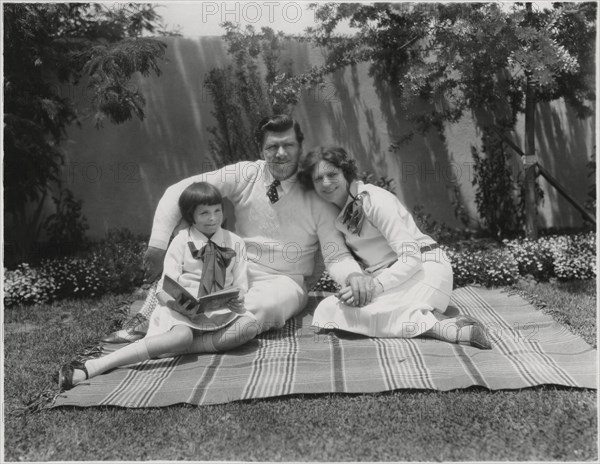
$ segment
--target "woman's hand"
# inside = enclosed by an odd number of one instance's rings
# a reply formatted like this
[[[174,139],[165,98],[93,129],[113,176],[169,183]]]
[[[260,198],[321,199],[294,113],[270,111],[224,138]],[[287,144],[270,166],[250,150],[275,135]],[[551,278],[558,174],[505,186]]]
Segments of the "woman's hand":
[[[359,273],[352,273],[347,279],[347,286],[342,288],[337,295],[342,303],[352,306],[363,306],[371,302],[375,294],[376,285],[374,280],[371,276]]]

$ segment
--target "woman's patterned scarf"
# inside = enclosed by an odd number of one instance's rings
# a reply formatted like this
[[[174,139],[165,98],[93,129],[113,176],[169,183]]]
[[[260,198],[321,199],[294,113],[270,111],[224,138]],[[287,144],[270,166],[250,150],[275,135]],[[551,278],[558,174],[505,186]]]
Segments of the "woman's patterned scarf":
[[[349,192],[348,192],[353,201],[347,204],[343,211],[342,220],[343,223],[351,234],[357,234],[359,237],[365,217],[363,205],[363,198],[369,195],[367,191],[358,193],[355,197]]]

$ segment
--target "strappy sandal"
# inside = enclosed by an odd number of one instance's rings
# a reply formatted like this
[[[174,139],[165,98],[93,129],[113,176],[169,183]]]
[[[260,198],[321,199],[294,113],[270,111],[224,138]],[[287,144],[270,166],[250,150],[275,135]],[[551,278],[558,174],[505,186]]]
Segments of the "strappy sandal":
[[[463,315],[459,315],[456,319],[457,332],[456,339],[456,344],[460,343],[459,338],[460,330],[464,327],[471,326],[471,332],[468,344],[474,347],[484,350],[492,349],[492,345],[481,322],[469,316]]]
[[[59,370],[59,375],[58,382],[60,390],[68,390],[74,387],[73,381],[74,369],[82,370],[85,374],[86,378],[84,379],[86,380],[90,377],[84,363],[78,360],[74,360],[69,363],[62,365]]]

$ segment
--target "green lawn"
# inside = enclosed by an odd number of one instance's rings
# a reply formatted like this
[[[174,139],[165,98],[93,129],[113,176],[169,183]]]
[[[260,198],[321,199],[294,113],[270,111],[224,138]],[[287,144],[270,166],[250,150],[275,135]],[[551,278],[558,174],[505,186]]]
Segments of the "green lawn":
[[[132,410],[116,408],[63,408],[19,415],[12,413],[39,392],[53,386],[56,369],[75,352],[113,329],[120,314],[114,308],[123,298],[112,296],[98,300],[70,301],[28,308],[5,309],[5,460],[12,461],[86,460],[139,460],[362,461],[480,461],[484,460],[597,461],[597,391],[550,387],[491,392],[481,388],[448,392],[422,391],[401,391],[382,394],[358,395],[300,396],[198,407],[180,406],[157,409]],[[596,345],[596,282],[549,283],[534,285],[522,280],[517,287],[520,292],[541,308],[582,336],[588,343]]]

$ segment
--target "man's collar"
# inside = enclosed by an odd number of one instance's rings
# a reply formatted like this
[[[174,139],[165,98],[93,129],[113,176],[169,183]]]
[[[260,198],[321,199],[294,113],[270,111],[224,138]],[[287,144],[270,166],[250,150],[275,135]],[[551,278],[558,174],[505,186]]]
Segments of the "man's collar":
[[[293,175],[284,180],[280,181],[280,186],[284,193],[289,192],[299,181],[297,178],[297,171]],[[263,172],[264,186],[266,187],[270,186],[275,179],[268,168],[267,163],[263,160],[264,165],[263,166]]]

